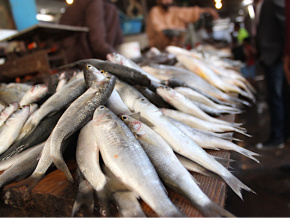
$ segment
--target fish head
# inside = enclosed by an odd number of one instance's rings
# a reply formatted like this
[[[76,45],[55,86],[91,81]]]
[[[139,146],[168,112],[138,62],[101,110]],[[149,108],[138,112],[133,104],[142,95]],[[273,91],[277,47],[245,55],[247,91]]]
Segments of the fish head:
[[[47,94],[48,90],[48,89],[47,85],[43,84],[36,84],[38,85],[34,85],[30,90],[32,96],[39,96],[39,99],[36,100],[38,100],[43,97],[43,96]]]
[[[124,64],[126,60],[126,59],[123,55],[116,53],[110,53],[108,54],[107,54],[106,58],[107,56],[107,58],[110,62],[119,64],[124,65]]]
[[[178,95],[178,94],[175,90],[170,87],[166,86],[161,86],[156,89],[156,93],[163,98],[166,102],[170,102],[172,99],[177,97]]]
[[[35,112],[38,108],[38,104],[34,103],[30,103],[32,104],[29,104],[30,111],[29,115],[30,115]]]
[[[90,87],[96,82],[103,80],[105,77],[97,68],[92,65],[88,63],[86,63],[83,68],[84,75],[85,81],[88,87]]]
[[[9,118],[9,119],[11,118],[15,120],[18,119],[26,119],[29,115],[30,111],[30,107],[29,105],[25,105],[21,107],[16,110]]]
[[[119,119],[110,109],[102,105],[98,107],[97,107],[94,113],[93,118],[93,125],[96,126],[102,126],[103,128],[110,129],[114,128],[117,124],[116,119]]]
[[[140,129],[141,125],[141,122],[138,120],[128,115],[122,115],[121,118],[124,123],[129,127],[134,134],[137,134]]]

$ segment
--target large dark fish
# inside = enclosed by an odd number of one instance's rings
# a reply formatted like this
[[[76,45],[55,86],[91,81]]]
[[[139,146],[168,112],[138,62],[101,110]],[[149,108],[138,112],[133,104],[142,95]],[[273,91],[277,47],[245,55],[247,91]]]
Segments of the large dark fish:
[[[97,69],[106,71],[116,76],[120,79],[129,83],[133,85],[138,84],[144,86],[149,86],[150,84],[150,79],[148,79],[146,75],[144,75],[137,70],[134,69],[129,67],[114,63],[108,62],[102,60],[96,59],[86,59],[78,61],[77,61],[61,67],[58,69],[77,67],[82,69],[84,65],[88,63],[92,65],[97,68]]]

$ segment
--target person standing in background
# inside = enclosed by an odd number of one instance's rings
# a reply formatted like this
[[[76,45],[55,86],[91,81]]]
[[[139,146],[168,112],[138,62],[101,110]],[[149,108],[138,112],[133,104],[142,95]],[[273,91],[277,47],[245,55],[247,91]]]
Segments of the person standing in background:
[[[184,45],[185,35],[175,36],[171,37],[165,34],[163,31],[169,29],[185,29],[188,23],[193,23],[197,21],[202,13],[210,13],[214,19],[218,18],[219,16],[215,9],[211,8],[201,8],[197,6],[193,7],[178,7],[173,5],[173,0],[156,0],[157,5],[152,8],[149,13],[146,24],[146,32],[148,36],[149,44],[150,47],[155,47],[160,50],[164,50],[166,46],[171,45],[181,46]]]
[[[106,0],[75,0],[73,4],[68,6],[65,12],[60,19],[59,23],[66,25],[89,27],[89,32],[85,33],[75,34],[63,40],[60,46],[65,52],[68,63],[87,58],[96,58],[105,60],[108,53],[116,52],[118,47],[123,41],[123,36],[120,24],[118,12],[116,6]]]
[[[285,0],[264,0],[261,8],[258,25],[257,26],[257,40],[258,52],[265,74],[268,99],[268,103],[270,116],[270,137],[266,142],[257,144],[256,147],[259,149],[284,148],[284,141],[290,136],[289,125],[290,125],[289,118],[289,114],[286,78],[283,68],[283,59],[285,44],[289,38],[285,38]]]

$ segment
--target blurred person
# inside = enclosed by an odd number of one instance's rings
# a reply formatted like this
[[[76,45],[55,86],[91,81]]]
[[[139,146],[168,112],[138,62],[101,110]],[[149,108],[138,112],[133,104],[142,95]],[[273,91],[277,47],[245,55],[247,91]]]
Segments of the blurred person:
[[[237,37],[238,44],[241,45],[243,42],[245,38],[249,37],[249,33],[248,32],[245,28],[241,27],[240,23],[236,22],[234,25],[234,33],[235,37]]]
[[[112,3],[106,0],[75,0],[73,4],[67,6],[66,10],[60,19],[59,23],[66,25],[88,27],[90,32],[84,33],[78,33],[66,38],[62,41],[61,46],[66,54],[67,61],[70,63],[81,59],[92,58],[102,59],[105,60],[108,53],[112,53],[117,51],[118,47],[123,41],[123,36],[120,24],[117,7]]]
[[[285,0],[264,0],[262,4],[257,29],[257,42],[260,58],[265,74],[269,108],[270,120],[270,135],[267,141],[263,143],[259,143],[255,146],[259,149],[266,149],[281,148],[285,147],[284,142],[290,135],[289,127],[290,123],[289,114],[289,104],[287,90],[287,84],[284,70],[283,69],[283,58],[286,41],[288,44],[289,36],[285,38]]]
[[[255,70],[255,65],[256,53],[257,55],[256,49],[252,46],[251,42],[251,38],[249,37],[248,37],[244,39],[243,44],[243,52],[245,55],[245,66],[241,69],[241,73],[247,78],[251,79],[255,77],[255,73],[256,69]]]
[[[146,32],[148,36],[149,44],[150,47],[155,47],[161,50],[164,50],[166,46],[171,45],[182,47],[184,46],[185,38],[185,34],[181,34],[176,36],[172,36],[168,35],[163,32],[164,30],[173,29],[181,29],[185,30],[188,24],[198,21],[202,13],[210,13],[213,18],[217,19],[219,16],[215,9],[211,8],[201,8],[197,6],[193,7],[180,7],[174,6],[174,0],[156,0],[157,5],[153,7],[150,11],[147,19],[146,28]]]

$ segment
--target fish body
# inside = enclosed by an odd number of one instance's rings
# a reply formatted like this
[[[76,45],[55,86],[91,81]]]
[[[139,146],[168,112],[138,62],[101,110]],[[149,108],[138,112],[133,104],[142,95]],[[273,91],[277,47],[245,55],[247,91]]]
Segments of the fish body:
[[[66,107],[83,93],[87,88],[84,80],[83,78],[81,79],[77,79],[68,84],[60,91],[55,93],[42,104],[37,111],[34,112],[29,118],[23,127],[17,140],[19,140],[27,134],[32,132],[43,118],[61,110],[65,108]]]
[[[3,160],[8,159],[17,154],[35,145],[44,141],[48,138],[56,124],[63,112],[63,110],[62,110],[49,117],[45,117],[39,124],[36,129],[29,134],[25,135],[24,137],[17,141],[12,144],[4,153],[0,155],[0,160]]]
[[[63,141],[85,125],[92,117],[95,109],[98,106],[106,103],[114,88],[116,77],[114,76],[108,76],[102,80],[95,83],[95,88],[91,87],[84,93],[79,97],[72,103],[70,105],[63,114],[57,123],[54,129],[51,134],[52,138],[50,148],[50,155],[53,161],[57,168],[64,172],[69,181],[73,183],[73,179],[66,164],[65,163],[62,156],[62,149]]]
[[[179,93],[173,89],[169,87],[161,87],[157,88],[157,94],[161,96],[164,100],[174,106],[178,110],[196,117],[210,122],[223,124],[226,125],[231,125],[227,122],[222,120],[220,120],[210,116],[204,112],[190,100],[183,95]]]
[[[166,143],[162,137],[149,127],[143,123],[129,116],[123,115],[122,119],[128,126],[137,138],[140,143],[157,171],[161,178],[167,185],[181,193],[193,203],[204,215],[211,216],[216,216],[220,215],[217,211],[209,210],[209,205],[216,206],[216,208],[219,208],[221,213],[227,213],[226,211],[212,202],[202,191],[197,184],[191,175],[186,169],[179,161],[170,146]]]
[[[191,115],[184,113],[180,111],[163,108],[161,109],[160,109],[165,116],[178,120],[186,124],[187,125],[197,129],[207,131],[219,133],[228,132],[238,132],[242,134],[247,135],[243,129],[239,129],[236,127],[231,126],[222,124],[209,122],[195,117]]]
[[[4,122],[8,119],[8,117],[18,109],[19,105],[17,102],[12,102],[6,106],[1,112],[0,117],[0,127],[2,126]]]
[[[105,105],[107,107],[117,115],[130,114],[131,114],[131,112],[126,105],[125,105],[117,91],[114,89],[111,95]]]
[[[35,146],[35,147],[24,154],[23,155],[19,155],[16,161],[7,169],[0,176],[0,188],[7,184],[23,179],[32,173],[36,166],[38,161],[38,157],[40,154],[44,145],[44,143],[39,144],[41,145]]]
[[[99,160],[99,147],[96,140],[94,133],[93,125],[93,121],[89,121],[81,130],[78,137],[76,155],[76,159],[79,169],[90,184],[96,191],[103,189],[106,183],[106,179],[100,167]]]
[[[206,152],[189,137],[165,117],[161,111],[147,100],[143,98],[134,100],[134,112],[140,112],[141,117],[146,119],[154,125],[153,129],[160,135],[164,138],[174,151],[192,160],[222,177],[238,196],[242,198],[240,189],[244,189],[250,191],[252,190],[245,185],[239,180],[234,176],[224,167]]]
[[[258,154],[250,151],[233,143],[233,142],[219,138],[207,133],[199,131],[179,121],[172,119],[170,119],[174,124],[189,136],[199,145],[203,148],[208,149],[221,149],[226,150],[235,151],[248,157],[259,163],[259,161],[255,158],[252,156],[259,156]]]
[[[97,68],[97,69],[106,71],[116,76],[120,79],[134,85],[137,84],[141,85],[146,86],[150,85],[150,79],[148,79],[145,75],[134,69],[126,66],[97,59],[85,59],[78,61],[62,67],[62,68],[73,67],[79,67],[83,68],[84,65],[88,63],[92,65]]]
[[[161,182],[158,177],[156,172],[145,152],[133,134],[128,128],[117,116],[104,106],[99,106],[94,113],[93,121],[97,142],[100,147],[101,154],[106,166],[117,176],[117,178],[131,190],[135,192],[160,216],[182,216],[182,215],[169,199],[164,190]]]
[[[28,117],[30,111],[29,106],[22,106],[24,107],[20,108],[12,114],[10,116],[4,123],[0,128],[0,139],[1,143],[0,148],[0,155],[4,152],[9,148],[19,135],[20,131]]]
[[[134,69],[137,70],[144,75],[145,75],[152,81],[160,83],[160,80],[149,74],[140,67],[135,63],[131,60],[127,58],[120,54],[116,53],[110,53],[112,54],[107,54],[107,59],[111,62],[123,65]]]
[[[32,88],[27,91],[24,95],[19,103],[20,106],[26,105],[37,102],[38,101],[42,99],[48,92],[48,87],[44,84],[39,84],[32,86]]]

